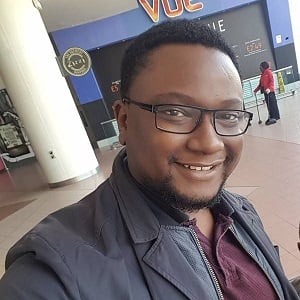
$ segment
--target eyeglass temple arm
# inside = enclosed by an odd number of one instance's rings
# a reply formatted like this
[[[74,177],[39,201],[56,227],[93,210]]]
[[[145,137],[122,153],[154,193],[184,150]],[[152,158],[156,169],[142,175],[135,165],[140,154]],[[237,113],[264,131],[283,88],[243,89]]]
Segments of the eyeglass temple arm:
[[[153,112],[157,111],[155,109],[155,105],[146,104],[135,101],[125,97],[122,99],[123,103],[129,103],[127,104],[131,103],[138,106],[142,109],[152,112]]]

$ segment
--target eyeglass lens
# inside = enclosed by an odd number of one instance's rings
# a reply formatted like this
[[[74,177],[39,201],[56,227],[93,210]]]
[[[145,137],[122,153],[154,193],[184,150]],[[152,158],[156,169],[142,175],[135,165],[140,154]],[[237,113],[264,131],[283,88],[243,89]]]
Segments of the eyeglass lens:
[[[167,105],[161,105],[157,106],[156,113],[156,125],[159,129],[171,132],[178,133],[188,133],[193,131],[197,126],[201,120],[202,113],[204,112],[199,109],[190,107]],[[248,125],[249,121],[249,116],[247,112],[236,110],[218,110],[213,112],[212,111],[213,119],[213,124],[216,132],[221,135],[236,135],[244,133]]]

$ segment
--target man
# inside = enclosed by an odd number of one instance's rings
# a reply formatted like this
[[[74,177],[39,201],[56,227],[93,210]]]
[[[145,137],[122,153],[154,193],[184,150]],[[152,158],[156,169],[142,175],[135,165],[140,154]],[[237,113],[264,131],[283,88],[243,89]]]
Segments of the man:
[[[268,113],[268,118],[265,123],[265,125],[270,125],[274,124],[280,119],[280,115],[277,103],[277,101],[275,93],[275,84],[273,74],[271,70],[268,62],[265,61],[260,63],[260,69],[261,73],[260,80],[258,85],[254,90],[255,95],[258,91],[261,91],[264,95],[265,101],[267,105]]]
[[[252,114],[242,110],[242,89],[235,56],[219,35],[197,21],[179,20],[164,23],[154,27],[137,38],[128,49],[123,60],[121,74],[121,91],[123,99],[117,102],[114,108],[120,131],[120,142],[125,146],[115,160],[110,178],[79,203],[63,209],[49,216],[14,246],[9,252],[6,263],[7,270],[0,284],[1,299],[158,299],[297,299],[296,293],[284,274],[276,251],[264,231],[261,223],[251,204],[243,197],[230,193],[222,187],[236,166],[240,158],[243,142],[242,134],[247,130]]]

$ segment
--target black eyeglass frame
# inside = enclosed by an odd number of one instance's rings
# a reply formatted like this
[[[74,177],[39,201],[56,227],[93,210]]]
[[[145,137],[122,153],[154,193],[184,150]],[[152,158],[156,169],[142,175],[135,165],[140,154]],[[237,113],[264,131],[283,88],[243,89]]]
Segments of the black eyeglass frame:
[[[157,129],[165,132],[177,134],[187,134],[191,133],[196,130],[197,126],[198,127],[201,120],[201,116],[203,112],[208,112],[213,113],[214,116],[217,112],[225,112],[223,111],[229,112],[234,111],[247,113],[249,117],[248,122],[244,130],[244,131],[241,132],[237,134],[221,134],[217,131],[215,123],[215,117],[213,117],[213,126],[216,133],[220,136],[230,137],[237,136],[245,134],[248,128],[251,123],[253,117],[253,113],[244,110],[232,109],[208,109],[190,105],[172,104],[159,104],[155,105],[149,104],[144,103],[133,100],[128,97],[123,97],[122,99],[123,103],[133,104],[144,110],[151,112],[155,114],[155,125]],[[166,130],[162,128],[160,128],[157,124],[157,117],[158,107],[162,107],[163,106],[175,106],[180,107],[191,108],[196,109],[200,111],[200,117],[195,124],[195,126],[191,131],[187,132],[177,132]]]

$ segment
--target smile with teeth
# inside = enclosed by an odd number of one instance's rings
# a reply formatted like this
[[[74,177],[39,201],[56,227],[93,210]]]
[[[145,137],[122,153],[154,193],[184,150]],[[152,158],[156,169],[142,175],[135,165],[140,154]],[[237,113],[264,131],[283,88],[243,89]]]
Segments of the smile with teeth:
[[[194,166],[186,164],[182,165],[186,168],[193,170],[200,171],[208,171],[212,169],[214,167],[212,166]]]

